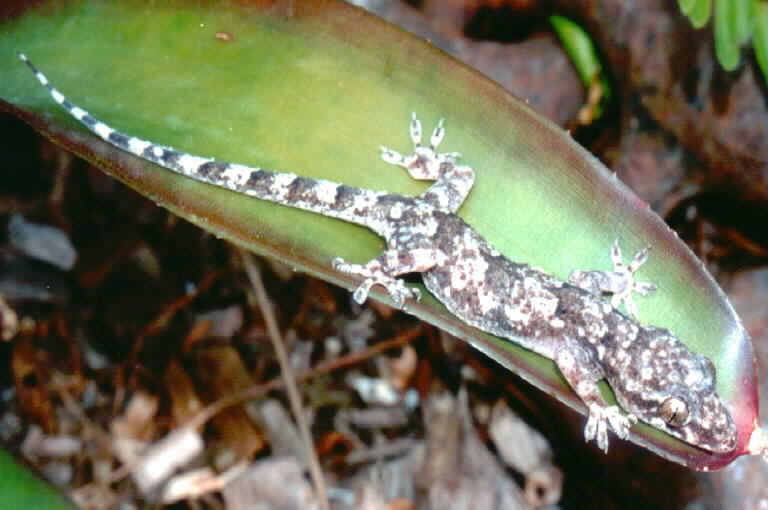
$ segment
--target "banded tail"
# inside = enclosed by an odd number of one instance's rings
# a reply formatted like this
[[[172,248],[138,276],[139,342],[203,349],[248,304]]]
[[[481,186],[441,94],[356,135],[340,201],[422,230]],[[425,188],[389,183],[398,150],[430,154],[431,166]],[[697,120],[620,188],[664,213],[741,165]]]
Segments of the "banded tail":
[[[370,213],[380,198],[388,193],[365,190],[323,180],[299,177],[291,173],[278,173],[193,155],[122,133],[100,121],[70,101],[50,83],[46,76],[36,68],[24,53],[17,52],[18,56],[32,71],[38,80],[47,90],[53,99],[63,107],[66,111],[100,138],[121,149],[165,168],[193,179],[258,198],[373,228],[376,224]]]

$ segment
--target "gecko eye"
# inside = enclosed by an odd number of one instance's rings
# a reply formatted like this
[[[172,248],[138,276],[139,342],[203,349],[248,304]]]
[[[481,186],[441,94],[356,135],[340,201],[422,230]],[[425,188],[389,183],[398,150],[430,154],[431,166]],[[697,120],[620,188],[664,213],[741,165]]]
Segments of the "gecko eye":
[[[675,428],[679,427],[685,423],[689,415],[689,411],[685,402],[680,399],[675,397],[670,397],[661,404],[660,413],[661,417],[668,426]]]

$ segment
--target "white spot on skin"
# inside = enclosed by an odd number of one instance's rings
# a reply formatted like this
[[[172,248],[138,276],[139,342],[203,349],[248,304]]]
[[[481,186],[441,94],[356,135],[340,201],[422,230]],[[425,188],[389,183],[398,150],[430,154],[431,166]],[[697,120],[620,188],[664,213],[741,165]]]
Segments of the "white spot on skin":
[[[81,120],[87,115],[86,111],[78,107],[73,107],[70,111],[70,112],[73,116],[79,120]]]
[[[277,202],[284,201],[289,190],[289,186],[297,179],[297,175],[290,173],[275,173],[273,183],[267,194],[270,200],[279,201]]]
[[[148,147],[152,145],[150,142],[133,137],[128,140],[128,146],[129,150],[135,154],[142,154],[144,150]]]
[[[509,318],[511,322],[526,325],[529,323],[531,318],[530,313],[527,313],[518,307],[506,306],[504,310],[505,315]]]
[[[159,158],[160,157],[163,155],[164,151],[164,150],[162,147],[158,146],[153,146],[152,152],[154,156]]]
[[[187,154],[182,154],[178,161],[180,166],[188,172],[193,174],[202,164],[212,161],[208,158],[204,158]]]
[[[570,352],[561,353],[558,357],[557,364],[560,369],[564,371],[573,369],[574,364],[574,360],[573,356]]]
[[[580,395],[583,395],[588,394],[592,391],[593,387],[593,383],[591,381],[587,380],[582,380],[578,385],[576,389],[576,393]]]
[[[704,376],[701,371],[697,370],[692,370],[688,372],[685,378],[685,385],[690,387],[694,387],[699,385],[704,378]]]
[[[418,229],[419,233],[421,233],[428,237],[433,237],[436,233],[439,227],[439,223],[437,221],[430,217],[430,219],[423,224],[422,228]]]
[[[65,100],[65,97],[57,90],[52,90],[51,92],[51,96],[52,96],[54,100],[60,104]]]
[[[377,196],[367,193],[355,196],[354,201],[352,208],[354,210],[361,211],[368,208],[372,207],[376,202]]]
[[[99,122],[94,125],[93,129],[96,134],[103,138],[108,138],[110,134],[114,132],[114,130],[105,124]]]
[[[389,215],[391,219],[395,220],[399,220],[402,216],[402,204],[397,203],[390,209],[390,213]]]
[[[444,253],[431,249],[415,249],[410,252],[413,259],[413,271],[423,272],[431,268],[437,264],[441,264],[445,262],[446,256]]]
[[[231,182],[239,186],[243,186],[248,180],[252,172],[257,169],[250,168],[243,165],[235,164],[230,164],[222,174],[222,178]]]
[[[327,204],[331,204],[334,203],[337,193],[338,189],[338,185],[332,182],[324,180],[318,180],[315,188],[315,192],[318,200]]]
[[[445,209],[451,202],[450,200],[443,190],[432,190],[434,198],[437,198],[437,206],[441,209]]]
[[[535,296],[530,300],[531,306],[535,314],[547,317],[554,315],[557,308],[558,300],[547,293],[547,295],[544,294]]]
[[[486,314],[498,305],[497,297],[493,296],[491,292],[484,288],[480,288],[478,294],[478,301],[480,308],[482,314]]]
[[[398,267],[399,255],[397,251],[393,250],[386,252],[386,266],[393,269]]]
[[[654,372],[652,368],[647,366],[642,369],[641,373],[641,377],[642,379],[647,381],[652,379],[654,375]]]

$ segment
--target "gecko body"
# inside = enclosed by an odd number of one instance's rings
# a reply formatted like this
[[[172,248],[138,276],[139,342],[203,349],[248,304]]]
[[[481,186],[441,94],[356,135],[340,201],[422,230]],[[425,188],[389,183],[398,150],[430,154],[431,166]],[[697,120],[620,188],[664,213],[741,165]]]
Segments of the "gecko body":
[[[457,317],[477,329],[507,339],[554,361],[575,393],[581,398],[589,412],[584,436],[607,451],[609,426],[623,439],[637,418],[690,444],[714,452],[728,452],[736,447],[736,430],[732,417],[715,391],[715,368],[707,357],[691,351],[669,331],[635,321],[631,292],[651,293],[653,286],[634,280],[632,273],[648,258],[645,250],[627,267],[616,244],[613,249],[614,271],[574,271],[566,283],[532,266],[507,259],[456,214],[473,186],[474,169],[457,163],[460,154],[436,152],[445,132],[442,120],[430,136],[429,145],[422,145],[421,123],[413,116],[409,128],[414,151],[406,156],[382,147],[383,161],[405,168],[413,178],[435,182],[418,197],[407,197],[204,158],[118,132],[67,100],[23,54],[19,54],[56,102],[98,136],[117,147],[182,175],[247,195],[365,226],[386,240],[387,250],[366,264],[353,264],[338,258],[331,262],[337,270],[357,276],[362,280],[352,296],[362,304],[374,284],[385,287],[396,304],[402,308],[407,300],[420,298],[418,289],[406,286],[400,276],[407,273],[420,273],[427,289]],[[605,402],[596,382],[606,378],[626,414]],[[613,294],[611,303],[606,302],[601,293]],[[616,309],[624,301],[628,315]]]

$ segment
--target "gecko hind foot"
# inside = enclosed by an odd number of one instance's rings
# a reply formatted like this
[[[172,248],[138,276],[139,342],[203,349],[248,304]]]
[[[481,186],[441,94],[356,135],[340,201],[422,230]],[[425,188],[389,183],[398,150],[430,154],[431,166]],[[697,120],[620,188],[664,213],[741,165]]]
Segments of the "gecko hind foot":
[[[367,265],[354,264],[348,263],[341,258],[335,258],[332,263],[333,268],[339,271],[364,277],[363,282],[357,287],[353,293],[353,298],[357,303],[361,304],[365,302],[368,296],[370,289],[375,285],[381,285],[386,289],[392,299],[399,308],[403,308],[406,299],[412,298],[418,301],[421,299],[421,292],[418,288],[414,288],[406,286],[403,280],[388,275],[379,268],[372,268]]]
[[[630,427],[637,422],[637,417],[633,414],[624,415],[618,406],[609,406],[607,407],[594,404],[589,406],[589,417],[585,429],[585,441],[595,440],[599,448],[605,452],[608,450],[608,425],[614,431],[619,438],[624,439],[628,436]]]

